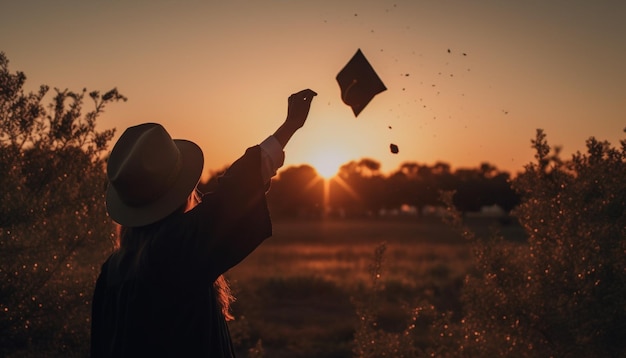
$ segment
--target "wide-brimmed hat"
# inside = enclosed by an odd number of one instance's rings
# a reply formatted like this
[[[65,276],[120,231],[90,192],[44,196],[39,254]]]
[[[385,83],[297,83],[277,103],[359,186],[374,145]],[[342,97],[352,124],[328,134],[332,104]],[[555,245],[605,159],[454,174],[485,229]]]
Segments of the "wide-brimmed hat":
[[[161,220],[183,205],[199,181],[204,163],[202,150],[194,143],[188,140],[172,139],[163,126],[155,123],[146,123],[128,128],[121,136],[111,151],[107,166],[107,175],[109,182],[106,195],[106,207],[111,218],[122,225],[130,227],[144,226]]]

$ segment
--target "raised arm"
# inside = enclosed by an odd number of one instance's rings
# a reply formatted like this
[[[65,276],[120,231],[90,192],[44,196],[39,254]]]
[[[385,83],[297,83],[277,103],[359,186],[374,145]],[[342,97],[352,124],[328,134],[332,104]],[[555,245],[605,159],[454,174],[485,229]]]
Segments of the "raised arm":
[[[318,94],[310,89],[306,89],[291,95],[288,99],[288,110],[287,117],[284,123],[278,128],[274,134],[274,136],[278,141],[282,148],[286,148],[285,147],[295,132],[303,126],[306,121],[313,97]]]

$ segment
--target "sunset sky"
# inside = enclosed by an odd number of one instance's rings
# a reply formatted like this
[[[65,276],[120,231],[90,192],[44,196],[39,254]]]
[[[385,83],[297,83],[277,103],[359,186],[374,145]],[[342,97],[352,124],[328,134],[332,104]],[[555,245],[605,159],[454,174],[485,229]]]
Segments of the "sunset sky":
[[[441,159],[454,167],[475,167],[485,161],[514,174],[534,158],[529,144],[537,128],[544,128],[552,145],[562,145],[564,157],[584,148],[584,141],[591,136],[619,145],[626,122],[626,2],[573,0],[529,1],[419,1],[415,0],[363,1],[39,1],[4,1],[0,7],[0,48],[9,58],[11,72],[22,71],[28,76],[27,88],[32,91],[42,84],[69,90],[106,90],[116,87],[129,101],[110,106],[99,123],[100,129],[116,127],[118,137],[127,126],[150,121],[162,123],[174,137],[194,140],[204,149],[207,170],[219,170],[242,154],[246,147],[260,142],[280,125],[286,116],[287,96],[306,87],[317,91],[306,127],[296,134],[286,149],[286,165],[308,163],[320,167],[325,161],[333,166],[366,156],[381,162],[385,174],[407,161],[430,165]],[[335,77],[359,47],[389,89],[375,97],[357,119],[342,101]],[[398,144],[399,154],[389,152],[389,143]]]

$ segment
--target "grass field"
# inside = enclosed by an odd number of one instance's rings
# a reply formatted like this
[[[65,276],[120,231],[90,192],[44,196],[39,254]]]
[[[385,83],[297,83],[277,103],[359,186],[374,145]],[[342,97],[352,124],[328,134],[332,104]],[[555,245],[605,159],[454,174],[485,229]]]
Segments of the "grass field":
[[[390,220],[373,219],[363,220],[275,221],[274,235],[227,275],[238,300],[232,307],[236,319],[230,326],[241,356],[294,357],[352,357],[353,336],[359,320],[355,307],[367,303],[373,293],[371,272],[376,249],[384,244],[385,249],[380,280],[383,289],[376,304],[378,328],[391,332],[401,332],[407,326],[411,308],[425,302],[434,305],[441,312],[460,310],[459,296],[464,276],[473,265],[470,247],[463,237],[437,219],[427,220],[406,219]],[[509,239],[518,240],[524,235],[519,227],[512,225],[497,228]],[[489,232],[494,222],[475,222],[471,227],[479,234]]]

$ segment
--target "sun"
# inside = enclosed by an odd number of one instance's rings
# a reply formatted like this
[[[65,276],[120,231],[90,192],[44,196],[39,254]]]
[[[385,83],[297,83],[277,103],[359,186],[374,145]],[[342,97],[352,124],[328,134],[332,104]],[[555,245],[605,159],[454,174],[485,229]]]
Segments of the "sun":
[[[335,153],[328,149],[322,149],[313,154],[309,160],[309,164],[314,167],[318,174],[325,179],[330,179],[336,175],[341,165],[344,164],[344,160],[339,156]]]

